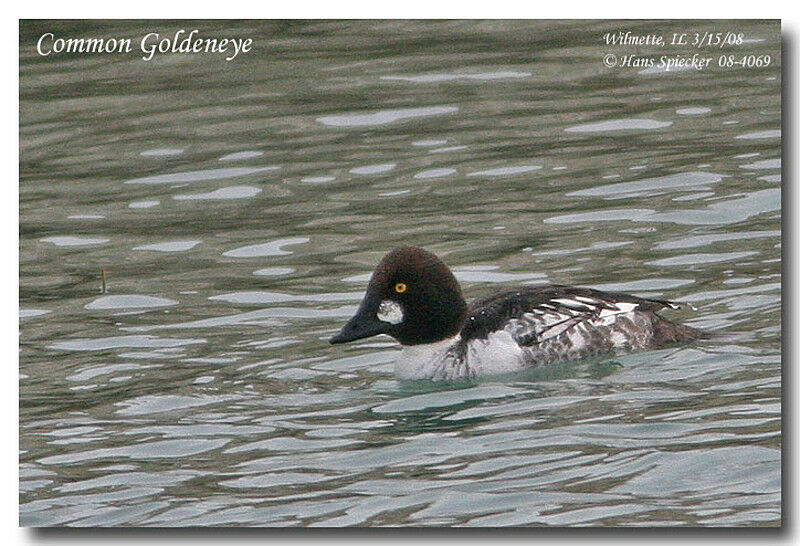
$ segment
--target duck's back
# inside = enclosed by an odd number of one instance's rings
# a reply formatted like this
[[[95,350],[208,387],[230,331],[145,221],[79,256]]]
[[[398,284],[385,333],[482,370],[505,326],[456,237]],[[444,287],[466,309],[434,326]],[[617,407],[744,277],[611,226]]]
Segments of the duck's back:
[[[672,322],[658,315],[659,310],[681,308],[680,304],[662,300],[646,299],[628,294],[567,286],[553,285],[544,287],[529,287],[501,292],[474,302],[460,336],[461,347],[467,362],[473,360],[473,367],[481,367],[477,361],[481,348],[490,351],[492,346],[499,347],[498,339],[505,345],[512,343],[518,346],[523,366],[534,366],[556,361],[582,357],[618,350],[654,349],[671,343],[696,339],[703,334],[698,330]]]

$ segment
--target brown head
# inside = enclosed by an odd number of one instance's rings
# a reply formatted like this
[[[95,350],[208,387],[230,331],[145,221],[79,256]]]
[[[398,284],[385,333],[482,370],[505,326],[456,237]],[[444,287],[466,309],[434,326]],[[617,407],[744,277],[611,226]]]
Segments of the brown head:
[[[433,254],[417,247],[405,246],[392,251],[383,258],[377,266],[369,282],[365,296],[355,315],[330,342],[334,344],[347,342],[380,334],[388,334],[404,345],[413,345],[431,343],[454,336],[461,330],[467,314],[467,307],[457,281],[447,266]]]

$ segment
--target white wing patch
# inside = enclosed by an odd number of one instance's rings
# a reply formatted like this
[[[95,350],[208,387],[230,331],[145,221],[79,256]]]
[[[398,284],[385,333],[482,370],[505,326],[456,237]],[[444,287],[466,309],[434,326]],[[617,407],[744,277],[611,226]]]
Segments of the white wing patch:
[[[562,298],[558,298],[551,301],[557,302],[571,309],[582,311],[592,311],[596,304],[590,305],[575,299]]]
[[[401,323],[404,318],[404,313],[400,304],[392,300],[383,300],[380,305],[376,316],[381,321],[395,325]]]
[[[523,314],[519,317],[508,321],[504,329],[523,345],[542,342],[566,333],[573,345],[579,347],[585,345],[586,341],[582,328],[595,320],[607,326],[616,321],[618,316],[630,313],[638,308],[639,303],[619,301],[612,302],[584,296],[575,295],[567,297],[554,298]]]
[[[604,309],[600,312],[599,317],[602,318],[630,312],[634,310],[638,307],[638,303],[624,302],[617,302],[613,304],[618,310]]]

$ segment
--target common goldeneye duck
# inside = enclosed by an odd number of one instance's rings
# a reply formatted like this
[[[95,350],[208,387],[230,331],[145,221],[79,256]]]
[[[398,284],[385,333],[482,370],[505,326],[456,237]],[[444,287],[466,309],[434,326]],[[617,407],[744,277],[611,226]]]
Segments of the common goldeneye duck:
[[[667,308],[676,309],[682,307],[679,303],[642,298],[627,294],[561,285],[529,287],[503,291],[477,301],[468,308],[458,282],[447,266],[433,254],[420,248],[407,246],[391,251],[378,264],[369,282],[365,296],[355,315],[329,343],[343,343],[386,333],[401,343],[402,351],[395,364],[396,375],[402,379],[450,380],[513,372],[549,363],[620,350],[654,349],[670,343],[697,339],[702,336],[701,331],[663,319],[655,312]]]

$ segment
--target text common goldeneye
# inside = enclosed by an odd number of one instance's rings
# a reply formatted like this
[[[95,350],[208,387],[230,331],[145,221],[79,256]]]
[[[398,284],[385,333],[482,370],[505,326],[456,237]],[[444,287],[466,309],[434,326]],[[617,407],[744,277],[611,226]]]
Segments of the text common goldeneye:
[[[391,251],[378,264],[369,282],[365,296],[355,315],[330,342],[337,344],[386,333],[401,343],[403,349],[395,365],[396,376],[403,379],[451,380],[518,371],[552,362],[585,357],[620,350],[654,349],[673,342],[690,341],[703,336],[701,331],[669,321],[656,314],[660,309],[681,307],[677,303],[579,287],[556,285],[502,291],[467,306],[456,278],[445,264],[433,254],[417,247],[407,246]]]

